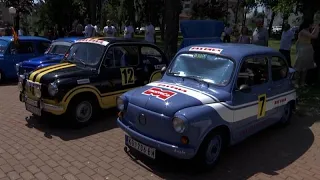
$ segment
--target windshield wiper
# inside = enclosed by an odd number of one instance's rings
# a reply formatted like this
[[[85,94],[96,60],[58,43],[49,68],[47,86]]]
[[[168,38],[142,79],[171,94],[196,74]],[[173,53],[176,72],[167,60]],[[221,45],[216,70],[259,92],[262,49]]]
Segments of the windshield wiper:
[[[207,81],[203,80],[201,76],[191,75],[187,76],[181,76],[182,78],[186,78],[194,80],[200,83],[206,83],[208,87],[209,85],[209,83]]]
[[[173,75],[176,76],[180,74],[180,72],[170,72],[166,73],[169,75]]]

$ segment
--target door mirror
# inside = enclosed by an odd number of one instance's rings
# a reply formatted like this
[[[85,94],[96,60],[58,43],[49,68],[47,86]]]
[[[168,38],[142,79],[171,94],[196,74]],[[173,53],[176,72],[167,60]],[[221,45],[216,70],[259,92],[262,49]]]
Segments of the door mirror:
[[[239,91],[246,93],[252,92],[251,91],[251,89],[248,85],[244,84],[239,87]]]
[[[161,68],[161,75],[163,76],[166,71],[166,67],[165,66]]]
[[[17,53],[16,49],[11,49],[10,52],[11,55],[15,55]]]

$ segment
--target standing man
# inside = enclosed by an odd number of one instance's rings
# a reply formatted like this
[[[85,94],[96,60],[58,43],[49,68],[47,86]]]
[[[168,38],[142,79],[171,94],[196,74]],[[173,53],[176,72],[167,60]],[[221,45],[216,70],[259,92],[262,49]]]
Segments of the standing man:
[[[132,25],[132,22],[131,24],[128,20],[125,22],[124,37],[125,38],[130,38],[128,39],[133,38],[134,33],[134,29]]]
[[[90,19],[87,18],[85,21],[86,27],[85,25],[84,35],[86,38],[90,37],[94,37],[96,32],[95,33],[95,29],[90,20]]]
[[[317,67],[316,68],[316,73],[317,79],[316,77],[317,81],[316,82],[319,86],[320,84],[320,31],[318,36],[317,39],[313,39],[312,42],[313,47],[314,51],[314,62],[315,62]],[[318,25],[319,27],[320,29],[320,24]]]
[[[150,21],[146,24],[148,25],[145,27],[145,40],[148,42],[154,43],[155,41],[155,29],[151,22]]]
[[[111,21],[109,20],[107,20],[107,21],[106,25],[107,24],[104,28],[103,30],[103,34],[107,37],[115,37],[116,33],[117,32],[115,27],[111,25]]]
[[[252,38],[252,44],[264,46],[268,46],[268,43],[269,37],[267,29],[263,27],[264,23],[264,19],[262,18],[258,18],[256,21],[256,27],[253,33]]]
[[[289,24],[287,23],[285,23],[283,27],[283,30],[280,43],[280,48],[279,50],[285,57],[290,68],[291,66],[292,68],[291,61],[291,50],[292,42],[294,38],[294,33]]]
[[[223,42],[227,42],[230,43],[230,40],[232,32],[232,27],[231,29],[230,24],[227,23],[225,26],[224,31],[224,35],[225,33],[223,40]]]

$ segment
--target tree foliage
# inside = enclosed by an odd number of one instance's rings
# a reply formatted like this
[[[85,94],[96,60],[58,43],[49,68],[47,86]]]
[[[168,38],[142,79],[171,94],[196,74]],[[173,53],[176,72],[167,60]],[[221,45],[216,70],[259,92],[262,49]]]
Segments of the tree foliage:
[[[27,14],[31,13],[34,5],[34,1],[32,0],[4,0],[4,2],[7,8],[8,7],[12,7],[16,8],[17,12],[24,13],[22,14]]]
[[[226,5],[225,1],[222,1],[210,0],[203,3],[199,2],[195,3],[192,8],[192,17],[195,19],[218,19],[223,18],[226,14],[227,12]]]

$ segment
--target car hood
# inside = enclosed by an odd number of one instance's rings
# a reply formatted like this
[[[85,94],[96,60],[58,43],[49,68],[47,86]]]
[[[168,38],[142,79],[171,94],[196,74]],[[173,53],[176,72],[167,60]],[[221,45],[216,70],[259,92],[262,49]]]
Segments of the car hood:
[[[54,65],[38,69],[34,71],[29,75],[28,79],[35,82],[42,83],[44,84],[53,82],[58,79],[71,78],[75,78],[73,77],[80,78],[84,78],[92,76],[97,74],[97,71],[92,69],[88,68],[81,67],[75,64],[67,63],[62,63]]]
[[[42,64],[51,63],[59,63],[63,57],[63,55],[55,55],[51,54],[48,54],[38,57],[30,59],[27,61],[22,62],[21,65],[23,67],[35,67],[33,68],[37,67]]]
[[[146,85],[146,86],[130,91],[127,95],[129,102],[130,103],[157,113],[165,115],[171,117],[178,111],[185,108],[197,106],[229,100],[230,98],[230,93],[221,90],[219,91],[212,89],[198,83],[198,85],[188,86],[188,84],[183,82],[176,83],[172,83],[163,81],[157,81]]]

